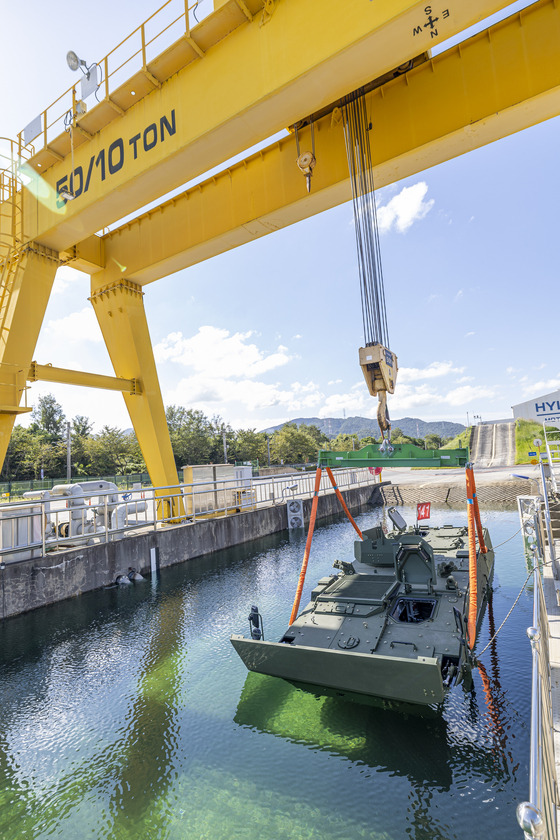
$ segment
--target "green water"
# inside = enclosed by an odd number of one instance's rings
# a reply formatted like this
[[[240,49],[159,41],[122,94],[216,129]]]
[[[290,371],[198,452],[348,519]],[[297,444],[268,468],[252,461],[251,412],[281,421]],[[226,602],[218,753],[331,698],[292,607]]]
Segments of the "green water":
[[[521,836],[515,820],[515,805],[528,796],[530,649],[524,630],[531,624],[532,592],[525,592],[496,644],[483,657],[492,685],[494,712],[488,710],[478,673],[472,693],[454,689],[439,711],[368,708],[339,699],[317,699],[274,679],[247,674],[229,642],[230,632],[247,632],[249,606],[257,603],[264,617],[266,638],[278,639],[287,625],[305,540],[285,534],[164,571],[157,581],[92,594],[0,624],[0,839],[25,838],[183,840],[348,840],[364,838],[471,838],[485,832],[494,839]],[[497,550],[493,618],[498,626],[527,577],[519,535]],[[319,577],[330,572],[333,559],[352,557],[353,530],[342,520],[316,530],[303,600]],[[484,516],[496,545],[518,529],[516,513],[490,512]],[[465,522],[463,513],[432,510],[432,524]],[[357,518],[362,529],[376,524],[381,513],[370,510]],[[479,650],[489,637],[489,616],[482,627]]]

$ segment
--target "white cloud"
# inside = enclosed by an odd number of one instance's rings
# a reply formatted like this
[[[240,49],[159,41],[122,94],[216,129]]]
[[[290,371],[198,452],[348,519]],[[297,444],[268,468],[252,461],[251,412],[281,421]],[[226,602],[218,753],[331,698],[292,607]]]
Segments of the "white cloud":
[[[56,274],[52,289],[52,295],[58,295],[66,292],[72,283],[86,281],[89,288],[89,278],[87,274],[71,267],[67,265],[63,265],[58,268]]]
[[[470,331],[465,334],[465,337],[470,337],[475,335],[476,334],[475,331]]]
[[[464,385],[448,392],[443,399],[453,406],[465,405],[473,400],[488,397],[492,397],[496,396],[496,391],[488,387]]]
[[[459,289],[455,295],[454,300],[454,302],[458,302],[462,299],[464,295],[464,291],[461,289]]]
[[[259,412],[265,409],[275,408],[280,409],[284,418],[316,410],[323,403],[324,395],[314,382],[303,383],[295,382],[283,387],[277,383],[271,384],[247,379],[239,380],[216,378],[209,379],[205,374],[198,374],[181,380],[174,389],[165,391],[164,398],[166,404],[183,404],[211,415],[217,413],[224,417],[234,425],[239,422],[242,426],[260,425],[260,421],[247,422],[247,417],[252,412]]]
[[[58,319],[51,320],[47,323],[46,328],[47,337],[53,337],[59,340],[57,346],[59,348],[61,342],[75,342],[88,341],[99,343],[102,341],[102,335],[92,307],[88,306],[79,311]]]
[[[397,387],[395,395],[389,397],[389,408],[392,418],[420,407],[429,406],[441,402],[442,398],[430,385],[426,384],[414,387],[400,383]]]
[[[529,396],[549,393],[560,388],[560,377],[536,382],[531,382],[524,387],[523,394]],[[520,381],[527,380],[526,376]]]
[[[430,363],[426,368],[409,368],[405,367],[399,368],[398,377],[398,381],[399,385],[408,382],[413,382],[424,379],[430,379],[442,377],[451,374],[459,374],[464,371],[464,367],[454,367],[452,362],[448,361],[437,361]]]
[[[287,348],[281,345],[274,352],[267,354],[262,351],[253,343],[248,343],[248,339],[255,334],[251,331],[231,334],[228,330],[203,325],[194,336],[187,338],[180,332],[171,333],[154,347],[155,357],[158,362],[172,361],[193,369],[194,373],[199,373],[208,378],[253,378],[278,368],[288,363],[292,358],[287,353]]]
[[[486,387],[466,385],[454,388],[446,392],[440,392],[434,389],[433,385],[426,383],[416,386],[401,383],[397,386],[396,394],[389,398],[389,406],[392,417],[421,408],[438,408],[432,415],[442,417],[442,405],[455,406],[467,405],[471,400],[495,396],[495,390]]]
[[[318,413],[320,417],[329,417],[341,415],[345,409],[348,415],[368,415],[373,404],[377,410],[377,400],[373,401],[366,389],[365,383],[362,383],[363,388],[361,393],[356,390],[348,393],[334,394],[325,398]]]
[[[378,207],[377,214],[380,233],[389,233],[393,228],[402,233],[406,232],[414,222],[423,219],[435,204],[433,199],[424,201],[429,187],[423,180],[409,187],[405,187],[386,204]]]

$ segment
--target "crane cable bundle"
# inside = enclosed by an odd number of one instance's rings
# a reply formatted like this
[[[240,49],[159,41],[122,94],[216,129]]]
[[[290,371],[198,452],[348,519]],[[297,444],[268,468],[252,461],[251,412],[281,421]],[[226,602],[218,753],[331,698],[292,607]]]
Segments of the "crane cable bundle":
[[[358,257],[364,338],[365,346],[377,343],[387,347],[389,343],[377,216],[369,135],[371,128],[367,115],[364,94],[360,92],[352,98],[348,97],[343,106],[344,132],[350,177],[352,188],[355,232]]]
[[[371,395],[379,398],[378,421],[382,434],[390,439],[390,423],[387,405],[387,393],[393,393],[398,368],[396,356],[390,351],[378,225],[369,135],[372,126],[368,120],[363,90],[359,90],[344,100],[342,108],[344,133],[352,193],[360,286],[365,347],[360,348],[360,363]]]

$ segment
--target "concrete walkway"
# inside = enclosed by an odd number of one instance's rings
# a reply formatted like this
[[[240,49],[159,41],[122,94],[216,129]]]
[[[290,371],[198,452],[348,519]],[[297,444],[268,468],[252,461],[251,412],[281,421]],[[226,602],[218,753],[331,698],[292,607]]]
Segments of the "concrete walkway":
[[[501,466],[513,466],[515,461],[515,423],[497,423],[495,424],[482,424],[475,427],[474,432],[471,451],[471,458],[477,468],[483,468]]]

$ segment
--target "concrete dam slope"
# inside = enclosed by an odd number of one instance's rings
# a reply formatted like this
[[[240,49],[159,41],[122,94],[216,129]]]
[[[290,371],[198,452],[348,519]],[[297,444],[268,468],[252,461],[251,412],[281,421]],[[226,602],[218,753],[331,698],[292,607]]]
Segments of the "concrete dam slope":
[[[513,466],[515,462],[515,423],[482,424],[475,427],[473,437],[471,449],[471,460],[475,462],[475,467]]]

